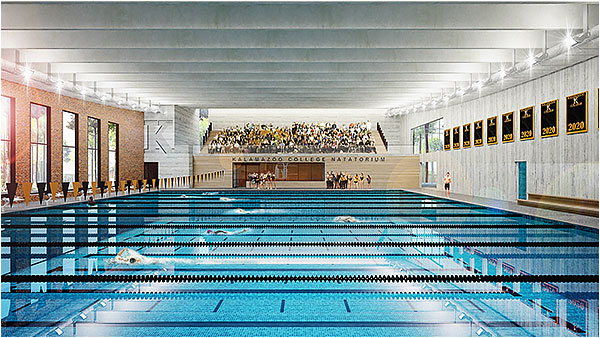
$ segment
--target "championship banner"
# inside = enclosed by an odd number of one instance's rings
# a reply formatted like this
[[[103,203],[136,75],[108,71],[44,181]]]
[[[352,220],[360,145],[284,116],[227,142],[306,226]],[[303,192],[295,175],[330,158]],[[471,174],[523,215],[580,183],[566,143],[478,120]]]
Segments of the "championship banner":
[[[67,199],[68,191],[70,183],[68,182],[62,182],[62,191],[64,200],[66,203]]]
[[[463,126],[463,148],[470,148],[471,144],[471,124],[469,123],[464,125]]]
[[[502,114],[502,143],[507,143],[514,142],[514,111]]]
[[[97,182],[91,182],[92,192],[93,197],[95,198],[97,186]]]
[[[460,127],[454,127],[453,130],[453,135],[452,139],[453,143],[453,149],[460,149],[461,144],[460,143]]]
[[[125,194],[125,189],[126,181],[122,180],[121,182],[120,180],[120,188],[122,189],[120,189],[123,195]]]
[[[444,129],[444,151],[451,150],[451,131],[450,129],[446,129],[445,131]]]
[[[529,107],[525,108],[519,110],[519,133],[521,141],[534,139],[534,105]]]
[[[498,143],[497,134],[497,116],[495,116],[487,119],[487,144],[489,145],[493,145]]]
[[[557,136],[558,134],[558,99],[550,101],[541,104],[541,138]]]
[[[132,180],[133,188],[134,193],[137,188],[138,182],[137,180],[136,180]]]
[[[152,179],[152,189],[155,190],[156,184],[156,179]]]
[[[29,182],[27,182],[22,184],[23,186],[24,198],[26,205],[27,206],[30,199],[31,190],[32,190],[33,183]]]
[[[587,92],[588,91],[569,96],[566,99],[566,134],[573,134],[587,132]]]
[[[112,185],[112,181],[107,181],[106,183],[109,197],[111,196]]]
[[[474,141],[474,146],[478,147],[479,146],[483,146],[483,120],[479,120],[474,122],[474,138],[473,143]]]
[[[54,203],[58,189],[58,182],[51,182],[49,183],[52,196],[52,200]]]

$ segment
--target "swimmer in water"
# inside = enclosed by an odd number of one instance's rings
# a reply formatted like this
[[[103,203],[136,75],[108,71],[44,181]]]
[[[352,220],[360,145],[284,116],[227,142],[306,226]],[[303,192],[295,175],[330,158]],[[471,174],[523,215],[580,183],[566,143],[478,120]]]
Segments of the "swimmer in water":
[[[93,197],[91,196],[90,196],[87,202],[87,203],[89,206],[93,206],[96,205],[96,202],[95,202]]]
[[[218,200],[223,201],[235,201],[235,199],[224,197],[222,197]]]
[[[188,196],[184,194],[180,195],[180,198],[187,198]]]
[[[351,216],[338,216],[334,218],[335,223],[336,222],[351,223],[355,223],[360,222],[359,220]]]
[[[251,229],[247,228],[244,228],[244,229],[237,231],[229,231],[218,229],[220,230],[213,230],[209,229],[204,232],[204,234],[209,235],[236,235],[244,233],[249,231]]]
[[[147,257],[143,256],[136,251],[132,250],[128,248],[124,248],[117,254],[113,260],[114,263],[134,264],[143,262],[146,263],[151,263],[149,259]]]

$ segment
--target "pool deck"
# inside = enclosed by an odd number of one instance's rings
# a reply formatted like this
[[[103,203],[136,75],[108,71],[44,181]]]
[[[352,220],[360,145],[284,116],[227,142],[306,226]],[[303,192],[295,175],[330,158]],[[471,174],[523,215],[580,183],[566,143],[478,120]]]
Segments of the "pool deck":
[[[599,218],[562,212],[519,205],[515,202],[494,199],[474,196],[455,193],[451,193],[448,199],[482,206],[495,208],[527,215],[565,222],[599,230]],[[2,208],[2,213],[30,210],[52,206],[83,202],[84,200],[76,200],[69,198],[65,203],[62,199],[57,198],[55,202],[50,202],[49,205],[40,205],[38,201],[29,202],[29,206],[25,206],[25,203],[19,203],[12,207],[6,207]],[[402,189],[404,190],[432,196],[446,198],[443,192],[429,188],[422,188],[420,189]],[[215,190],[213,189],[201,189],[180,188],[172,190]],[[237,189],[225,189],[228,190],[247,190],[243,188]],[[278,190],[297,190],[295,189],[275,189]],[[327,190],[325,189],[305,189],[308,190]],[[96,200],[100,200],[108,197],[101,198],[97,196]],[[131,195],[137,194],[140,192],[132,192]],[[172,189],[163,189],[167,191]],[[114,193],[111,197],[115,197]]]
[[[404,190],[428,195],[438,197],[446,198],[457,201],[483,206],[490,207],[537,217],[545,218],[553,220],[565,222],[596,229],[599,229],[599,218],[557,211],[538,208],[520,205],[515,202],[494,199],[461,194],[455,193],[451,193],[449,198],[444,196],[444,192],[429,188],[423,188],[419,189],[404,189]]]

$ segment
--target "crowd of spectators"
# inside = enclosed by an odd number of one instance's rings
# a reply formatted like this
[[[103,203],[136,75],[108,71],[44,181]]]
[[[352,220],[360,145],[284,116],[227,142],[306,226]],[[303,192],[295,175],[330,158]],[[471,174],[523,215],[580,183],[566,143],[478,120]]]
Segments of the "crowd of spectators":
[[[365,189],[365,182],[366,184],[366,188],[370,189],[372,179],[370,175],[367,174],[366,177],[363,173],[351,175],[345,172],[330,172],[326,174],[326,181],[327,189]]]
[[[209,153],[376,153],[375,145],[371,130],[371,122],[362,122],[360,123],[351,123],[347,126],[338,127],[335,123],[293,123],[291,127],[276,127],[271,124],[255,124],[249,123],[242,127],[233,127],[225,129],[219,132],[209,146]]]

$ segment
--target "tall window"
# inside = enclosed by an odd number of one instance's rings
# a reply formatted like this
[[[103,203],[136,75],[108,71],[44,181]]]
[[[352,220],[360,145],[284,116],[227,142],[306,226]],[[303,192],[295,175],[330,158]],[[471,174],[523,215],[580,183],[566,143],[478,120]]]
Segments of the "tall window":
[[[443,119],[438,119],[425,124],[419,126],[412,129],[413,149],[413,153],[416,154],[427,153],[442,150],[443,146],[442,141],[442,132],[443,134],[441,123]]]
[[[88,130],[87,134],[88,144],[88,181],[91,182],[98,181],[100,172],[99,149],[100,145],[99,144],[99,120],[95,118],[88,117]]]
[[[49,108],[37,104],[31,103],[31,180],[33,183],[40,182],[48,182],[48,176],[49,162],[48,157],[48,141],[49,137],[48,133],[49,129]],[[34,183],[34,185],[34,191],[36,188]]]
[[[1,154],[1,165],[0,188],[1,192],[7,192],[6,183],[13,182],[15,179],[15,171],[14,122],[14,99],[8,97],[2,96],[0,104],[1,114],[1,146],[0,150]]]
[[[77,134],[78,118],[77,114],[63,111],[63,182],[74,182],[78,180],[78,174],[77,167],[78,169]]]
[[[118,181],[118,124],[110,122],[108,124],[108,178],[111,181]]]

